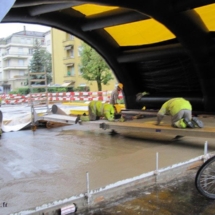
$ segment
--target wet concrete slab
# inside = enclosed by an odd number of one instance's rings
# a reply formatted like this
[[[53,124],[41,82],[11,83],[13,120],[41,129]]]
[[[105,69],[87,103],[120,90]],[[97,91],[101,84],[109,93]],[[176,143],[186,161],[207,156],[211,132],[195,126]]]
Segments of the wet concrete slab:
[[[155,163],[156,153],[159,152],[159,168],[163,168],[178,163],[186,161],[203,154],[206,138],[184,137],[178,140],[173,140],[174,136],[137,132],[133,133],[127,130],[123,131],[118,135],[114,136],[110,136],[108,131],[93,127],[89,125],[84,126],[78,125],[72,125],[50,129],[37,129],[34,133],[30,130],[25,130],[14,132],[4,133],[0,141],[0,202],[7,202],[8,204],[6,208],[0,207],[0,214],[8,214],[30,209],[58,200],[63,199],[86,192],[86,172],[89,172],[90,180],[90,189],[93,190],[129,178],[140,175],[147,172],[155,170]],[[207,139],[209,146],[209,152],[215,151],[215,141],[212,139]]]

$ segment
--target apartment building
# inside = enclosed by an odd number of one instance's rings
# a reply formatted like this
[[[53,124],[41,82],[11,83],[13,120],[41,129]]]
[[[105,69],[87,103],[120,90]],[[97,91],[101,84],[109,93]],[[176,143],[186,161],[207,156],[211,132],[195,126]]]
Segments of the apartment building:
[[[90,91],[98,91],[97,85],[96,81],[89,82],[82,78],[80,70],[80,63],[81,59],[80,55],[82,46],[82,41],[78,38],[63,31],[56,29],[52,28],[51,30],[52,40],[51,38],[52,44],[52,59],[53,83],[57,85],[65,86],[66,87],[70,86],[74,88],[81,87],[85,88],[85,87],[90,89]],[[117,82],[115,78],[114,80],[109,81],[111,82],[107,85],[102,85],[102,90],[113,90]]]
[[[41,48],[49,47],[47,50],[51,52],[51,40],[50,31],[43,33],[44,32],[27,31],[24,25],[23,31],[17,32],[13,34],[6,38],[0,38],[0,88],[2,89],[3,93],[7,93],[18,88],[26,86],[28,77],[28,72],[30,61],[33,55],[33,48],[35,40],[38,40],[41,44]]]

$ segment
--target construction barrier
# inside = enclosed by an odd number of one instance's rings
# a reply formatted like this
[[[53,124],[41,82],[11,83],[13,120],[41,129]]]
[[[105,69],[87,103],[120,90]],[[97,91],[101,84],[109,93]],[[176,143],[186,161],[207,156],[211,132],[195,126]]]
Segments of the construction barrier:
[[[37,93],[31,94],[31,97],[33,101],[41,101],[48,96],[48,100],[50,103],[57,102],[63,102],[82,101],[103,101],[107,102],[110,100],[110,96],[112,91],[100,91],[96,92],[72,92],[52,93],[42,93]],[[30,94],[26,95],[12,94],[3,94],[2,96],[1,94],[2,101],[2,105],[7,104],[19,104],[26,103],[30,102]],[[123,97],[122,93],[119,94],[119,99],[122,99]]]

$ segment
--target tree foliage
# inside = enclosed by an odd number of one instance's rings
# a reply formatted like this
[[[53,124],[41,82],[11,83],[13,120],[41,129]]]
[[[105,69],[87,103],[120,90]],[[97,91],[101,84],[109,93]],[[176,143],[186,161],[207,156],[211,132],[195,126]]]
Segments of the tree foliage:
[[[81,65],[80,69],[81,69],[82,76],[85,80],[92,81],[97,81],[98,91],[101,91],[102,89],[102,84],[106,85],[108,84],[110,80],[114,79],[112,76],[112,74],[109,67],[102,57],[91,47],[84,43],[82,44],[81,59]]]
[[[30,62],[29,69],[31,73],[44,73],[46,70],[47,78],[47,84],[49,84],[52,80],[52,59],[51,54],[42,48],[40,42],[39,44],[38,40],[35,40],[35,43],[33,47],[33,56]],[[32,75],[31,77],[34,79],[44,79],[44,75],[40,74],[42,75]],[[38,83],[31,83],[34,84],[44,84],[44,82],[39,82],[41,83],[36,82]]]

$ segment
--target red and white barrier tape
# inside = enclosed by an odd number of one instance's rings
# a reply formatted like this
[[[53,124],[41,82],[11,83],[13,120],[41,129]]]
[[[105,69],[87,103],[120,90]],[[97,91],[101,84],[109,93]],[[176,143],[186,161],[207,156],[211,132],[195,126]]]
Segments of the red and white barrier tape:
[[[111,91],[105,91],[103,92],[76,92],[56,93],[48,93],[48,100],[52,102],[55,101],[68,101],[66,102],[73,101],[109,101],[110,97]],[[26,95],[26,96],[16,94],[13,94],[9,95],[3,95],[1,96],[2,100],[2,104],[15,104],[28,103],[30,100],[30,95]],[[37,93],[31,95],[32,100],[37,101],[44,100],[44,97],[46,97],[46,93]],[[123,98],[122,93],[119,94],[119,99],[121,99]]]

